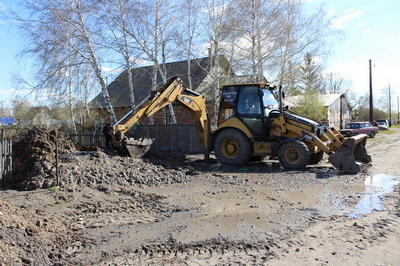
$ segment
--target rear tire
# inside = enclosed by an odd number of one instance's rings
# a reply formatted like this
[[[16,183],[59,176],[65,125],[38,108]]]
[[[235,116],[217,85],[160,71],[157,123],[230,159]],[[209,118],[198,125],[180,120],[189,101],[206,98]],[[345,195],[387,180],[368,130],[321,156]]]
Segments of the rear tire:
[[[278,159],[282,167],[286,169],[300,169],[304,168],[309,163],[310,159],[310,153],[306,145],[300,141],[296,140],[294,141],[289,141],[283,142],[280,146],[278,150]]]
[[[248,163],[251,157],[253,150],[252,143],[248,137],[242,132],[236,129],[226,129],[218,134],[215,140],[214,145],[214,151],[217,158],[221,163],[226,164],[231,164],[240,165]]]

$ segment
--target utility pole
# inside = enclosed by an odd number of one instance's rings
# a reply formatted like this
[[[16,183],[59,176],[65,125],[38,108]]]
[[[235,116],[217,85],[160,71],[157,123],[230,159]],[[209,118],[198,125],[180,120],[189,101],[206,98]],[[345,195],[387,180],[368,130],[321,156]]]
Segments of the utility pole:
[[[372,82],[372,61],[370,58],[369,63],[369,79],[370,95],[370,122],[373,126],[374,125],[373,112],[373,99]]]
[[[390,128],[392,124],[391,120],[392,122],[391,115],[391,96],[390,83],[389,86],[389,126]]]
[[[397,123],[399,126],[400,122],[400,117],[399,114],[400,116],[399,103],[399,96],[397,96]]]

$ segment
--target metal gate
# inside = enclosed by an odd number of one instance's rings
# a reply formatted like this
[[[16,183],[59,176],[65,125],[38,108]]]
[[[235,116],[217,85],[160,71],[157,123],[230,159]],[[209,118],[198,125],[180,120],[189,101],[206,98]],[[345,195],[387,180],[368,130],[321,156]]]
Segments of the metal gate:
[[[12,175],[12,141],[10,140],[0,140],[0,184],[1,186],[5,186],[11,181]]]

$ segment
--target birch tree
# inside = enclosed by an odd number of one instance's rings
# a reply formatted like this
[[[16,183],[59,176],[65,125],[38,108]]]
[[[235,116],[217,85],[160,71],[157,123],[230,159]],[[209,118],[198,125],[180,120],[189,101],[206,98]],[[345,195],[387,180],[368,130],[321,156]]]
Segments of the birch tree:
[[[270,63],[269,69],[278,71],[277,78],[277,82],[280,84],[285,85],[284,81],[287,73],[288,62],[296,63],[300,63],[304,54],[308,52],[314,55],[323,55],[329,48],[325,41],[326,41],[326,37],[339,33],[329,27],[331,22],[321,7],[310,15],[306,15],[302,9],[302,0],[288,0],[283,2],[283,8],[281,9],[277,27],[279,30],[279,37],[277,40],[279,49],[275,60],[271,61]]]
[[[144,0],[135,2],[136,7],[135,14],[131,14],[130,18],[127,25],[127,33],[135,43],[136,48],[143,56],[142,60],[147,60],[153,64],[152,75],[152,88],[157,86],[158,75],[160,75],[163,83],[167,83],[168,75],[165,65],[168,59],[168,53],[173,49],[171,47],[175,46],[172,41],[173,34],[176,29],[175,24],[179,20],[174,12],[177,7],[165,0],[157,0],[147,1]],[[169,111],[171,115],[173,124],[176,120],[172,105],[168,105]]]
[[[210,75],[214,82],[213,89],[214,94],[213,96],[215,120],[218,111],[220,80],[220,56],[223,52],[223,42],[228,40],[229,36],[232,36],[233,27],[231,29],[230,11],[235,8],[233,7],[234,2],[227,0],[203,0],[202,4],[203,6],[203,13],[200,15],[202,19],[201,23],[206,37],[204,41],[207,45],[211,62],[210,71]]]
[[[85,1],[89,4],[84,4],[83,0],[74,0],[71,4],[70,9],[71,19],[70,23],[76,30],[79,36],[72,36],[74,41],[75,38],[78,43],[72,43],[71,48],[75,51],[86,61],[91,65],[100,84],[104,100],[112,123],[115,124],[117,121],[110,99],[105,79],[103,75],[102,67],[97,52],[102,47],[96,47],[97,43],[95,40],[97,36],[101,36],[101,27],[97,27],[99,21],[95,19],[90,20],[91,16],[90,15],[96,12],[98,1]]]
[[[189,0],[185,2],[187,3],[182,3],[179,8],[179,12],[186,13],[186,16],[182,17],[181,26],[180,30],[175,33],[175,37],[179,49],[174,53],[177,58],[183,57],[182,58],[187,61],[187,75],[188,83],[187,85],[189,89],[193,89],[191,67],[192,69],[192,59],[196,59],[195,55],[198,54],[198,50],[194,48],[200,44],[195,42],[201,34],[200,30],[199,17],[200,2],[193,0]]]
[[[34,86],[34,89],[41,87],[49,87],[48,81],[61,73],[65,73],[68,68],[80,64],[86,64],[92,68],[95,77],[100,85],[110,119],[113,124],[117,121],[111,103],[102,69],[101,58],[100,52],[101,48],[100,41],[102,34],[101,24],[96,20],[96,16],[98,9],[98,1],[64,0],[33,0],[24,2],[25,12],[29,12],[29,15],[22,17],[14,12],[15,17],[21,22],[20,28],[24,33],[30,43],[30,48],[24,51],[25,54],[34,54],[38,60],[37,63],[40,67],[38,73],[40,74],[47,73],[46,77],[41,80],[41,84]],[[75,61],[71,61],[72,56],[79,59]]]
[[[115,51],[117,56],[121,55],[124,63],[122,65],[124,69],[126,69],[128,77],[128,84],[131,109],[136,110],[135,99],[135,94],[133,84],[133,77],[132,70],[141,53],[134,52],[139,50],[135,47],[135,43],[129,33],[131,29],[129,20],[133,16],[137,16],[138,9],[136,7],[136,1],[118,0],[112,1],[103,1],[103,7],[105,11],[104,20],[107,23],[109,31],[112,33],[111,36],[107,36],[109,44],[106,46]]]
[[[242,21],[239,25],[242,35],[240,39],[236,44],[237,49],[240,56],[237,60],[246,60],[248,63],[248,72],[251,76],[253,82],[259,82],[264,81],[264,74],[267,63],[272,59],[269,57],[273,56],[276,49],[276,40],[279,35],[277,24],[277,20],[280,14],[280,8],[279,1],[261,0],[252,0],[248,1],[239,1],[239,5],[241,12],[240,16]]]

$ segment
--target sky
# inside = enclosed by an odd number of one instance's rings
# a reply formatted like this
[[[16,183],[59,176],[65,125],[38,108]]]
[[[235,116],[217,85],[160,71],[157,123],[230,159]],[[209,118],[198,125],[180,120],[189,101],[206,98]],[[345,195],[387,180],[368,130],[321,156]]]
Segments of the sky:
[[[334,18],[332,27],[341,30],[342,34],[340,38],[336,36],[328,41],[334,45],[330,55],[324,65],[326,72],[336,73],[345,79],[351,81],[351,89],[359,96],[369,95],[369,81],[369,60],[371,60],[372,83],[374,98],[387,97],[388,88],[390,85],[392,100],[392,106],[397,106],[397,100],[400,95],[400,15],[400,0],[304,0],[304,7],[309,10],[314,10],[322,4],[328,14]],[[25,70],[15,57],[21,49],[23,40],[11,26],[11,22],[0,18],[0,101],[8,102],[17,95],[12,80],[13,73]],[[11,6],[16,1],[10,0],[0,0],[0,9]]]
[[[397,96],[400,96],[400,16],[398,15],[400,11],[400,0],[310,0],[303,3],[306,7],[312,9],[322,5],[333,18],[333,27],[341,30],[343,36],[332,41],[334,45],[332,49],[331,54],[326,63],[326,72],[338,73],[344,78],[351,81],[351,89],[359,96],[369,95],[370,87],[370,73],[369,60],[371,60],[371,70],[372,84],[374,99],[382,97],[388,98],[388,88],[390,87],[392,102],[392,106],[397,106]]]

